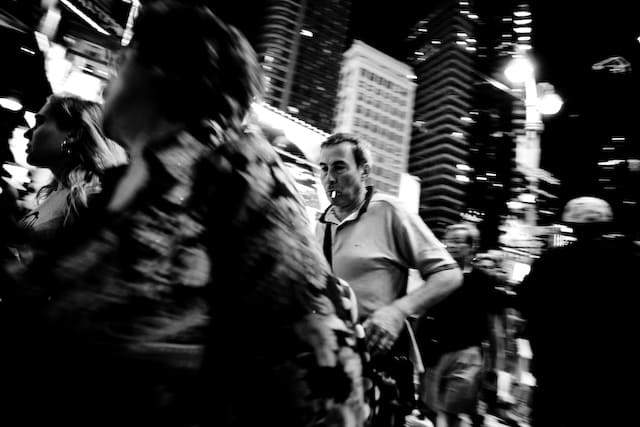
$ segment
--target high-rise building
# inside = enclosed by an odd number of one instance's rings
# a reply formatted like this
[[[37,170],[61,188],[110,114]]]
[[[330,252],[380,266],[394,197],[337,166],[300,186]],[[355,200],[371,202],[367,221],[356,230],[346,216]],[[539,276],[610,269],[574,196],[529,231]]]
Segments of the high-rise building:
[[[258,36],[257,51],[264,70],[266,82],[265,100],[271,105],[288,113],[324,131],[330,131],[333,127],[333,119],[341,60],[347,40],[349,13],[351,4],[351,0],[268,0],[266,5],[264,23]]]
[[[637,223],[637,219],[640,212],[640,177],[636,150],[630,143],[626,136],[612,136],[601,145],[601,152],[597,165],[598,193],[611,204],[618,229],[630,235],[636,236],[640,235],[640,228]]]
[[[504,67],[518,47],[513,14],[518,5],[513,0],[487,1],[442,0],[436,9],[413,27],[407,40],[409,62],[414,68],[417,78],[414,112],[414,125],[409,158],[409,172],[421,178],[421,216],[436,233],[441,233],[447,225],[471,218],[479,224],[486,246],[497,243],[498,234],[497,227],[505,212],[514,165],[514,129],[520,125],[513,107],[522,104],[517,94],[501,81]]]
[[[457,2],[450,2],[416,24],[409,36],[409,45],[413,49],[409,57],[417,76],[417,85],[414,109],[414,122],[418,124],[413,131],[409,162],[409,172],[421,178],[421,215],[434,231],[438,232],[448,225],[457,222],[465,206],[466,190],[469,150],[467,139],[469,125],[472,120],[470,113],[475,70],[473,58],[470,49],[476,46],[457,44],[472,36],[474,24],[468,14],[463,14]]]
[[[368,142],[371,147],[373,163],[370,179],[372,184],[379,190],[398,196],[401,174],[407,171],[409,141],[410,141],[415,86],[413,70],[407,65],[356,39],[345,53],[341,71],[336,116],[335,132],[349,132]]]

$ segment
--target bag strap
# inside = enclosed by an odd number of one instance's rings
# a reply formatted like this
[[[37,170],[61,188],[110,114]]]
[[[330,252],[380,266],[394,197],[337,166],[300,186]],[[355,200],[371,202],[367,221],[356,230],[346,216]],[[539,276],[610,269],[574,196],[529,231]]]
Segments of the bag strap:
[[[324,231],[323,248],[323,252],[328,263],[333,271],[332,258],[332,223],[326,223],[325,226]]]
[[[323,244],[323,252],[328,262],[333,270],[332,259],[332,224],[326,220],[326,215],[331,207],[330,205],[320,218],[320,221],[325,224]],[[372,186],[368,186],[366,189],[365,199],[361,207],[359,208],[357,218],[363,215],[367,210],[372,198],[374,194],[374,189]]]
[[[405,327],[407,331],[409,339],[409,359],[413,364],[414,369],[415,373],[419,374],[423,374],[425,371],[425,369],[422,358],[414,331],[412,326],[409,320],[405,320]]]

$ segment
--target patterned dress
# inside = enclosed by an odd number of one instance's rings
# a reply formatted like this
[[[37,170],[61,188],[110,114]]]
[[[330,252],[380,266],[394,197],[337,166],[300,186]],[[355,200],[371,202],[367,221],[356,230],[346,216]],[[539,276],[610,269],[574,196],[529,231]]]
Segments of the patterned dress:
[[[60,243],[58,253],[35,261],[8,293],[10,323],[22,325],[8,334],[15,342],[5,364],[20,373],[19,386],[10,394],[18,409],[22,401],[19,389],[29,396],[29,407],[39,407],[47,422],[61,421],[62,425],[211,426],[277,425],[282,426],[359,426],[363,418],[360,359],[354,351],[353,325],[332,291],[333,277],[310,231],[303,206],[277,155],[263,138],[249,130],[221,140],[213,129],[202,126],[189,133],[185,131],[149,146],[144,155],[149,168],[149,178],[129,205],[115,213],[104,209],[123,171],[119,168],[105,175],[102,195]]]

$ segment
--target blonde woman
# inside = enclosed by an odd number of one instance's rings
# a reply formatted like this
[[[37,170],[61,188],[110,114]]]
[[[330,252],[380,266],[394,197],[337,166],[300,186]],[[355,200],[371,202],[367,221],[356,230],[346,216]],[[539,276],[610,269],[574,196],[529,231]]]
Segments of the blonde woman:
[[[90,197],[101,190],[100,178],[104,169],[124,164],[127,158],[124,149],[104,136],[101,129],[102,110],[99,104],[71,96],[51,96],[36,116],[36,124],[24,134],[29,141],[27,147],[27,162],[33,166],[50,169],[53,174],[53,180],[41,188],[38,194],[38,206],[27,214],[21,221],[22,226],[29,232],[30,240],[36,243],[45,243],[53,238],[60,230],[74,221],[83,209],[87,207]]]

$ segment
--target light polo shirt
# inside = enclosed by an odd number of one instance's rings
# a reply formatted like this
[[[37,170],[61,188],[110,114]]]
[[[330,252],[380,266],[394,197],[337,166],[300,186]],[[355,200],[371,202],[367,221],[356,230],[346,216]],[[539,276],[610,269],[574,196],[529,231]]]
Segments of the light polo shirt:
[[[320,218],[316,228],[316,237],[322,246],[324,239],[324,235],[327,224],[331,224],[332,242],[332,261],[334,273],[339,277],[347,281],[357,295],[359,312],[361,319],[368,317],[373,311],[392,302],[406,294],[409,268],[417,269],[424,280],[433,273],[458,267],[443,245],[434,235],[418,215],[408,212],[399,199],[384,194],[374,193],[369,202],[365,201],[359,209],[340,222],[336,216],[332,205]]]

